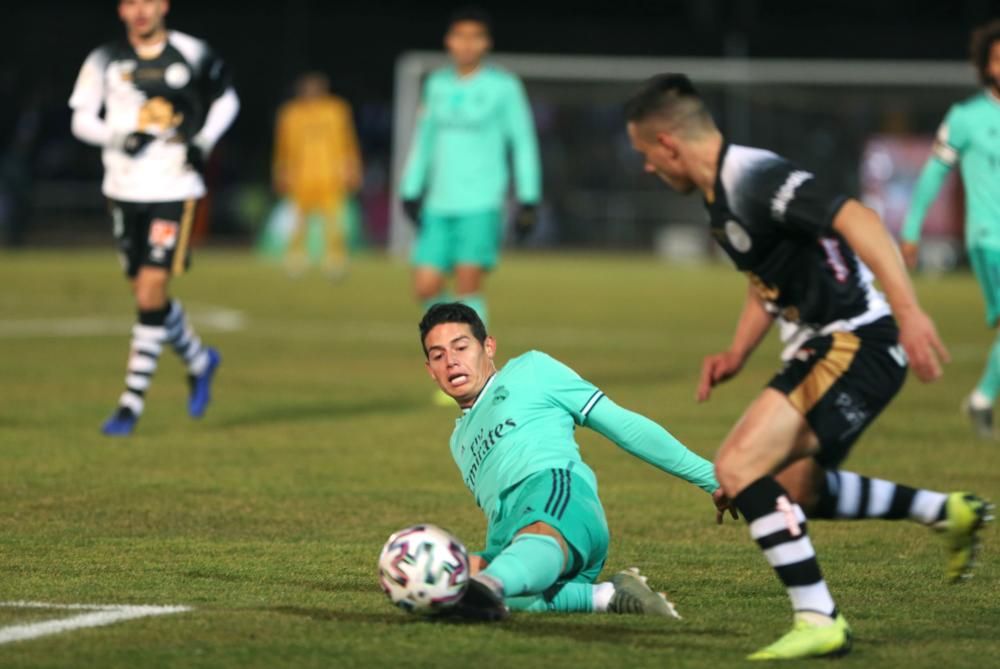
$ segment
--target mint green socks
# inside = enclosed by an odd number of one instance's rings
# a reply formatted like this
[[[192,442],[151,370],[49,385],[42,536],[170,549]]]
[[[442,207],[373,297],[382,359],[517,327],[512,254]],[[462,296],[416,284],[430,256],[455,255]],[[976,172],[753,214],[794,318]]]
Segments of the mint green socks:
[[[534,534],[521,534],[491,562],[482,573],[502,583],[505,599],[518,597],[522,595],[537,595],[543,593],[555,584],[562,572],[565,558],[562,548],[556,539],[549,536]]]
[[[481,293],[474,293],[470,294],[456,296],[457,300],[473,309],[477,313],[484,324],[488,325],[488,314],[485,300]]]
[[[991,408],[1000,393],[1000,336],[994,342],[989,354],[986,367],[975,392],[980,395],[983,400],[988,400]],[[979,408],[990,408],[988,407],[976,407]]]

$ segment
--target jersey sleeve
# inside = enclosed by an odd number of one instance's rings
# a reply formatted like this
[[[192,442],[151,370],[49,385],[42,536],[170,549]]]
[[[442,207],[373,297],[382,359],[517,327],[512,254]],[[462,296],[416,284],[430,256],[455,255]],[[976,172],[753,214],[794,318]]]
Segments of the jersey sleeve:
[[[836,193],[811,172],[799,168],[790,162],[781,158],[774,158],[747,174],[740,190],[745,190],[751,211],[751,217],[755,220],[770,220],[789,231],[818,238],[832,234],[833,221],[837,213],[848,199],[846,195]]]
[[[403,200],[417,199],[422,196],[425,187],[430,166],[430,157],[433,143],[434,127],[433,119],[430,110],[430,102],[433,77],[429,77],[425,84],[415,132],[409,154],[400,185],[400,194]]]
[[[605,398],[590,413],[588,426],[634,456],[661,470],[694,484],[708,493],[712,493],[719,487],[712,463],[690,450],[660,425],[642,415],[620,407],[609,398]]]
[[[81,68],[68,104],[73,110],[71,128],[73,135],[82,141],[98,146],[108,146],[115,140],[111,128],[100,115],[104,102],[104,73],[109,58],[104,47],[95,50],[89,54]]]
[[[516,191],[519,203],[528,204],[537,204],[540,198],[541,184],[541,172],[536,132],[530,106],[522,84],[516,77],[511,77],[510,86],[506,107],[506,122],[512,150]]]
[[[915,186],[911,202],[902,226],[901,236],[904,241],[914,243],[919,241],[926,215],[937,196],[948,174],[957,162],[966,145],[968,132],[963,123],[960,108],[956,105],[951,108],[938,129],[931,155],[924,167]]]
[[[202,71],[203,79],[203,92],[209,102],[216,100],[228,91],[233,85],[231,72],[222,58],[210,49],[205,54],[205,60]]]
[[[528,353],[536,380],[543,389],[547,400],[571,414],[575,423],[581,426],[585,424],[590,413],[604,396],[603,392],[566,365],[543,353],[536,351]]]
[[[76,80],[68,105],[74,110],[81,109],[91,110],[95,113],[99,112],[103,104],[104,96],[104,71],[108,62],[108,57],[103,47],[90,52],[83,64]]]

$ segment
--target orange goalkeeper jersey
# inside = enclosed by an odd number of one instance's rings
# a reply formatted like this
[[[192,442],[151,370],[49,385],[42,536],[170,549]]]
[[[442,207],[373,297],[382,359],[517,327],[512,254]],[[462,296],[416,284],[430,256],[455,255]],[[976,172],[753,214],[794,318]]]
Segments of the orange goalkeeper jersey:
[[[296,200],[314,201],[343,197],[346,193],[357,189],[360,185],[361,163],[350,105],[338,96],[325,95],[317,98],[293,100],[283,105],[278,114],[273,170],[276,183]]]

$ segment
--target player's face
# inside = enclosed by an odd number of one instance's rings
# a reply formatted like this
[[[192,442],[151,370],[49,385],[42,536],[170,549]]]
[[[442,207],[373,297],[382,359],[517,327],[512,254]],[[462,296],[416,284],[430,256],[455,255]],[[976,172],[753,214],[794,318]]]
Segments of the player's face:
[[[992,86],[995,90],[1000,91],[1000,39],[993,42],[990,48],[989,55],[986,66],[986,71]]]
[[[461,21],[452,25],[445,37],[445,46],[455,65],[460,68],[476,68],[491,46],[491,40],[486,28],[483,24],[475,21]]]
[[[125,24],[129,35],[137,37],[149,37],[162,30],[164,18],[169,10],[169,0],[119,0],[119,16]]]
[[[679,141],[670,134],[661,131],[647,123],[628,122],[628,132],[633,148],[643,156],[645,172],[656,175],[672,189],[684,194],[691,193],[696,186],[689,176],[686,166],[681,158]]]
[[[442,390],[457,401],[462,406],[470,405],[478,395],[489,378],[495,371],[493,360],[496,349],[496,341],[491,337],[487,337],[484,343],[480,343],[473,334],[469,325],[464,323],[442,323],[431,329],[426,336],[424,342],[428,352],[426,366],[430,375]]]

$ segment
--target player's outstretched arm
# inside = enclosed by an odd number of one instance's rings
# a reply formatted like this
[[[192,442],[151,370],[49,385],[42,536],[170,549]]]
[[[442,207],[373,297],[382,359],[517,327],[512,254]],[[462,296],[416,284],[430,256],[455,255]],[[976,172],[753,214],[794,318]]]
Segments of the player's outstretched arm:
[[[934,323],[920,306],[896,246],[874,211],[853,199],[847,201],[841,208],[834,219],[833,228],[842,235],[860,258],[872,271],[884,290],[899,324],[900,332],[899,340],[904,349],[917,376],[924,382],[933,381],[942,375],[941,361],[947,362],[950,358],[947,350],[938,335]]]
[[[704,359],[696,397],[700,403],[709,399],[713,387],[735,376],[755,349],[769,329],[773,321],[773,316],[767,312],[754,287],[749,285],[746,299],[731,345],[726,351],[708,356]]]
[[[717,509],[717,519],[720,523],[722,512],[727,509],[736,517],[736,512],[730,506],[724,495],[719,494],[720,488],[715,476],[712,463],[691,451],[660,425],[642,415],[623,408],[605,396],[588,413],[586,425],[631,454],[661,470],[683,479],[701,488],[712,495]]]
[[[927,213],[936,197],[945,179],[958,160],[960,149],[965,140],[966,131],[962,119],[960,108],[956,106],[951,109],[938,131],[931,155],[923,169],[915,187],[911,203],[903,224],[901,235],[902,240],[901,249],[907,267],[913,268],[917,266],[920,235]]]

